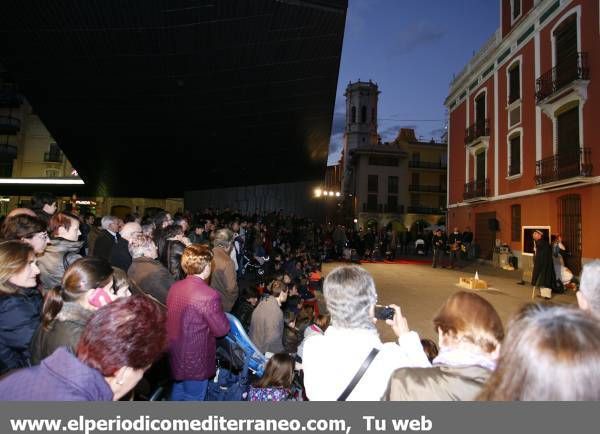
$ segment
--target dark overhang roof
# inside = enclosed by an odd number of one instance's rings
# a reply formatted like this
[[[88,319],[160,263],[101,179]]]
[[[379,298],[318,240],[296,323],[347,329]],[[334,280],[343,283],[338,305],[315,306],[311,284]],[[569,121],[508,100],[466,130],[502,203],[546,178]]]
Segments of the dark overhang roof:
[[[322,179],[325,170],[348,0],[66,0],[54,1],[14,0],[0,4],[0,60],[85,181],[85,193],[118,196],[182,196],[184,191],[226,186]]]

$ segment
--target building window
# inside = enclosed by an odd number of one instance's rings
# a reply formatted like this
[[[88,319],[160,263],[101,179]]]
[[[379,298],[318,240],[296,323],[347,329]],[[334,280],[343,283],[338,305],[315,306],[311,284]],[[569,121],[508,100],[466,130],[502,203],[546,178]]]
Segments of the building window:
[[[362,106],[361,109],[361,123],[363,123],[363,124],[367,122],[367,110],[366,106]]]
[[[375,194],[368,194],[367,197],[367,211],[373,212],[377,212],[377,195]]]
[[[511,21],[513,22],[517,20],[520,17],[521,13],[521,0],[511,0]]]
[[[558,166],[557,168],[561,173],[565,173],[570,170],[574,173],[578,172],[580,168],[580,162],[579,119],[579,104],[556,115],[556,135],[557,139],[556,154],[559,156],[556,162]]]
[[[476,154],[475,169],[475,180],[478,182],[484,182],[486,178],[486,153],[487,152],[483,151]]]
[[[485,131],[486,113],[486,92],[481,92],[475,99],[475,123],[477,131]]]
[[[13,161],[0,161],[0,177],[3,178],[8,178],[12,177],[13,165]]]
[[[368,175],[368,192],[372,192],[377,193],[378,191],[378,175]]]
[[[398,192],[398,176],[389,176],[388,179],[388,194],[397,194]]]
[[[398,197],[395,195],[388,195],[388,212],[397,212],[398,208]]]
[[[518,203],[517,205],[511,205],[511,241],[516,242],[521,242],[521,207]]]
[[[508,73],[509,89],[509,104],[514,102],[521,98],[520,91],[520,84],[521,80],[520,71],[520,62],[514,62],[509,69]]]
[[[356,107],[352,106],[351,109],[351,123],[356,123]]]
[[[419,206],[420,198],[418,194],[411,194],[410,197],[410,202],[411,206],[416,207],[414,206]]]
[[[412,155],[412,159],[411,161],[415,162],[419,162],[420,160],[420,153],[418,152],[413,152]]]
[[[59,171],[55,169],[47,169],[45,172],[45,176],[50,178],[53,177],[58,177],[59,175]]]
[[[521,173],[521,137],[520,132],[509,137],[509,168],[508,175],[511,176],[517,175]]]
[[[399,159],[394,157],[390,157],[378,155],[369,156],[368,164],[372,166],[378,166],[397,167],[399,164]]]
[[[420,183],[420,174],[418,173],[412,173],[411,176],[411,184],[414,185],[419,185]]]

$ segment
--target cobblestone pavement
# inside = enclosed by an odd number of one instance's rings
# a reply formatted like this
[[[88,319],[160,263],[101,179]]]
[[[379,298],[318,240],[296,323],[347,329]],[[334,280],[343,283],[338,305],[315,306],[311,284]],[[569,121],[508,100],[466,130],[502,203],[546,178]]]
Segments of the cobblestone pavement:
[[[461,269],[455,270],[439,268],[433,269],[430,265],[420,264],[395,264],[370,263],[361,265],[373,275],[376,285],[380,304],[398,304],[407,318],[410,327],[424,337],[433,338],[437,343],[437,335],[434,331],[431,321],[445,300],[453,293],[462,289],[458,285],[459,277],[473,277],[476,269],[479,274],[479,278],[487,281],[489,289],[475,291],[492,303],[501,317],[505,326],[510,318],[523,304],[531,301],[532,288],[530,284],[520,285],[521,275],[519,271],[506,271],[483,264],[470,264]],[[571,290],[569,293],[553,296],[551,303],[564,304],[575,304],[577,299]],[[394,336],[389,326],[379,323],[378,328],[384,341],[394,340]],[[342,263],[325,263],[323,267],[324,274]],[[544,300],[536,297],[536,301]]]

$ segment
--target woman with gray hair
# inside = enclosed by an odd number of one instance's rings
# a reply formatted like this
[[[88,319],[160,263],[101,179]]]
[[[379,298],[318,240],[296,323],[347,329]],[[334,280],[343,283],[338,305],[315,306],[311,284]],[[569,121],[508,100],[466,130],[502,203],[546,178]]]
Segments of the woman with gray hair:
[[[132,284],[132,289],[150,295],[161,303],[166,305],[166,300],[169,289],[175,280],[169,271],[161,262],[156,259],[158,255],[156,246],[151,237],[142,233],[138,233],[133,236],[129,243],[129,251],[132,257],[132,263],[128,270],[127,274]]]
[[[377,301],[377,294],[372,276],[363,268],[356,266],[342,266],[331,271],[324,281],[324,294],[328,310],[331,316],[331,324],[323,335],[314,336],[307,340],[304,346],[303,363],[305,389],[309,399],[318,401],[355,400],[367,401],[380,400],[384,393],[390,376],[395,369],[408,366],[428,367],[430,364],[422,348],[418,334],[408,329],[407,321],[402,315],[400,308],[392,305],[394,316],[386,321],[398,338],[397,342],[382,343],[375,326],[375,308]],[[351,390],[350,386],[362,366],[373,356],[363,375]]]

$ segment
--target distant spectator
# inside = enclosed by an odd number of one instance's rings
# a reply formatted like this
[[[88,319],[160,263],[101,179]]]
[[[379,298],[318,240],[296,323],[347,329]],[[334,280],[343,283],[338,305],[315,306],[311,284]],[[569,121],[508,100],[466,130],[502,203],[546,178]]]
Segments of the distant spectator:
[[[600,323],[592,316],[574,308],[532,304],[524,307],[510,323],[506,338],[501,349],[497,367],[479,398],[490,401],[600,401]]]
[[[84,330],[74,355],[65,348],[59,348],[38,366],[18,371],[0,381],[0,400],[68,401],[102,401],[119,400],[132,389],[142,377],[145,371],[164,351],[166,344],[165,315],[154,303],[142,297],[128,297],[116,301],[100,309],[90,320]]]
[[[135,288],[142,291],[158,300],[162,304],[166,305],[168,291],[175,280],[166,268],[156,259],[158,254],[156,246],[150,236],[141,234],[136,234],[129,243],[129,250],[133,259],[127,273]]]
[[[271,287],[271,294],[264,296],[256,307],[252,316],[249,336],[258,349],[263,353],[269,352],[274,353],[283,352],[284,348],[283,343],[284,321],[283,313],[280,306],[287,300],[287,288],[282,282],[276,281]]]
[[[38,265],[40,269],[40,281],[43,289],[48,290],[60,284],[62,278],[67,268],[78,259],[81,258],[80,251],[84,241],[78,241],[80,233],[79,228],[80,222],[77,216],[63,212],[59,212],[51,218],[49,228],[51,238],[43,254],[38,258]]]
[[[47,225],[42,219],[25,214],[21,214],[6,218],[2,226],[2,233],[4,240],[21,240],[32,246],[36,255],[42,254],[47,246],[48,240]]]
[[[251,319],[254,309],[258,302],[259,294],[255,286],[250,285],[243,288],[231,311],[234,316],[239,319],[246,332],[249,333],[250,329]]]
[[[298,347],[297,354],[301,360],[303,356],[303,349],[304,345],[308,338],[318,335],[323,335],[329,326],[330,324],[331,318],[329,314],[318,314],[314,319],[312,324],[307,327],[304,331],[303,338],[301,343]]]
[[[119,232],[119,219],[116,217],[111,215],[102,217],[101,222],[102,231],[98,234],[93,247],[93,255],[104,260],[109,261],[110,259],[113,247],[118,243],[120,237]]]
[[[233,240],[233,233],[228,229],[222,229],[217,231],[215,235],[213,252],[214,258],[214,269],[211,278],[211,286],[221,294],[224,311],[229,313],[239,294],[235,265],[230,256]]]
[[[31,208],[36,214],[39,218],[46,222],[49,226],[50,220],[57,210],[57,200],[56,196],[50,193],[42,192],[44,193],[36,193],[32,196],[31,201]]]

